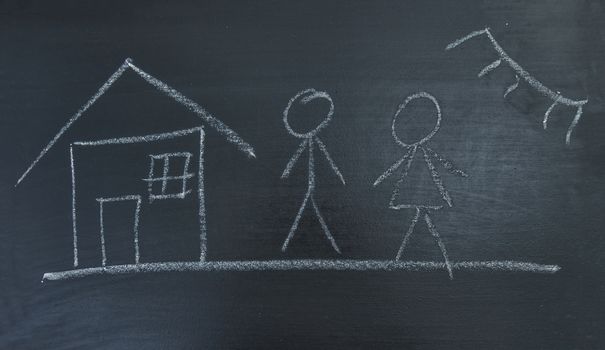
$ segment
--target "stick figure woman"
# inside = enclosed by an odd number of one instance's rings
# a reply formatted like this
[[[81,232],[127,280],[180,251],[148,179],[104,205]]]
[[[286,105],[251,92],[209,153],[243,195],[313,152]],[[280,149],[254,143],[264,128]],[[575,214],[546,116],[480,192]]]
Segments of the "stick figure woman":
[[[298,93],[290,99],[283,113],[283,119],[285,127],[290,134],[303,140],[294,154],[287,164],[285,169],[282,174],[281,178],[287,178],[295,164],[304,150],[308,148],[308,188],[301,206],[290,229],[289,233],[282,246],[282,251],[285,252],[291,239],[294,235],[304,210],[310,201],[316,216],[327,238],[336,252],[340,254],[341,252],[329,230],[314,199],[315,180],[314,148],[316,144],[323,153],[335,173],[344,185],[345,181],[341,173],[329,154],[326,147],[317,135],[319,131],[326,127],[332,117],[334,110],[334,105],[330,96],[325,92],[312,89],[307,89]],[[306,133],[299,133],[293,130],[288,121],[288,115],[291,108],[295,102],[304,105],[316,99],[324,99],[328,101],[330,105],[330,109],[325,119],[314,129]]]
[[[441,112],[440,107],[435,97],[425,92],[419,92],[407,97],[400,106],[393,118],[392,125],[392,135],[396,143],[405,150],[404,156],[389,168],[373,183],[375,187],[403,165],[400,178],[395,185],[389,204],[389,209],[415,209],[415,214],[405,234],[395,259],[397,262],[401,258],[403,251],[411,236],[418,221],[422,218],[425,222],[441,251],[449,277],[453,278],[452,269],[445,246],[430,216],[431,212],[443,208],[442,201],[446,203],[449,207],[453,206],[451,198],[444,186],[440,176],[433,162],[434,159],[453,175],[468,177],[466,173],[456,167],[448,160],[430,148],[426,143],[438,132],[441,121]],[[403,142],[397,134],[395,127],[398,117],[410,102],[417,99],[427,99],[432,102],[436,110],[436,122],[432,131],[419,141],[409,144]],[[424,161],[431,175],[433,182],[441,196],[441,200],[437,204],[429,203],[420,204],[414,203],[395,204],[400,194],[400,188],[408,173],[418,150],[422,151]]]

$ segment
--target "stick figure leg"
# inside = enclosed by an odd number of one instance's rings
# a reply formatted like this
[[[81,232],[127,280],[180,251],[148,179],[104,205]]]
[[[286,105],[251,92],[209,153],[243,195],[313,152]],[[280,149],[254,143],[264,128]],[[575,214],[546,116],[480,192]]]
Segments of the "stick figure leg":
[[[293,237],[303,213],[308,201],[311,196],[312,187],[310,187],[306,194],[304,199],[299,210],[295,219],[291,227],[288,235],[282,246],[282,252],[285,252],[291,239]]]
[[[335,251],[339,254],[341,254],[341,252],[329,230],[316,204],[313,196],[311,196],[311,201],[316,214],[324,232],[327,238],[330,242]]]
[[[414,230],[416,224],[421,214],[421,210],[420,208],[416,208],[416,213],[410,224],[409,228],[405,234],[402,242],[395,259],[397,261],[399,261],[406,246]]]
[[[432,222],[427,212],[424,216],[425,221],[429,230],[435,239],[441,251],[445,261],[445,263],[450,279],[453,279],[453,274],[451,265],[446,250],[445,245],[441,239],[439,234],[435,226]]]

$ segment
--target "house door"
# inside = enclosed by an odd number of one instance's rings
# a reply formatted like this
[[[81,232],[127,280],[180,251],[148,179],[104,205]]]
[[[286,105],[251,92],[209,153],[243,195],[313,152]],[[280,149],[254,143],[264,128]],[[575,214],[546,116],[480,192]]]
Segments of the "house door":
[[[139,263],[139,239],[138,234],[139,218],[141,206],[141,197],[137,195],[129,195],[125,196],[108,198],[96,198],[99,205],[100,238],[101,250],[101,266]]]

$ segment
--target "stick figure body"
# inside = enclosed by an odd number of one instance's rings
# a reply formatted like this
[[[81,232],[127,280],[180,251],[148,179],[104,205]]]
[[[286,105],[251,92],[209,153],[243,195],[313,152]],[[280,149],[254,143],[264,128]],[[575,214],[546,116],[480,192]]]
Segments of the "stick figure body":
[[[336,252],[340,254],[341,252],[326,223],[321,214],[314,197],[315,183],[315,170],[314,149],[316,144],[326,158],[334,172],[344,185],[345,181],[341,173],[329,154],[325,145],[317,135],[320,130],[326,127],[332,117],[334,110],[334,105],[332,99],[326,92],[318,91],[314,89],[306,89],[296,94],[289,102],[283,113],[283,119],[285,127],[290,134],[303,140],[296,151],[287,164],[282,174],[281,178],[288,178],[293,167],[304,151],[308,148],[308,188],[300,208],[291,227],[287,237],[282,246],[282,251],[285,252],[296,231],[300,220],[305,209],[309,202],[311,202],[312,207],[326,237],[329,241]],[[288,121],[288,115],[290,110],[295,102],[304,105],[315,99],[324,99],[328,101],[330,105],[330,109],[325,119],[314,129],[306,133],[299,133],[293,130]]]
[[[395,185],[388,207],[395,210],[404,209],[415,209],[415,214],[404,236],[395,260],[399,261],[418,221],[424,220],[430,233],[431,233],[440,249],[450,278],[453,278],[452,268],[448,256],[446,248],[431,218],[429,213],[442,209],[444,205],[434,205],[434,203],[408,203],[400,204],[396,203],[400,195],[400,188],[407,176],[417,152],[421,151],[426,165],[431,175],[433,182],[440,194],[442,201],[450,207],[454,206],[451,198],[444,186],[440,176],[433,162],[435,160],[453,175],[464,177],[468,176],[465,172],[457,168],[448,160],[430,148],[427,143],[436,133],[439,129],[441,121],[441,111],[437,100],[431,95],[425,92],[419,92],[407,97],[401,105],[393,118],[392,127],[392,135],[396,143],[406,150],[404,156],[390,167],[372,184],[376,186],[389,177],[398,169],[402,167],[400,178]],[[417,99],[429,99],[436,109],[436,122],[432,131],[419,141],[409,144],[402,141],[396,132],[395,125],[400,114],[410,102]]]

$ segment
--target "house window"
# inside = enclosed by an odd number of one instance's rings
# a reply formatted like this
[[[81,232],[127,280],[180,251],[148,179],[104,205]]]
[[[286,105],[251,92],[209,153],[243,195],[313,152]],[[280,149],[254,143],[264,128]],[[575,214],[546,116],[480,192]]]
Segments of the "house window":
[[[173,198],[184,199],[191,191],[188,187],[188,179],[194,177],[194,173],[189,173],[189,166],[192,154],[187,152],[179,152],[177,153],[168,153],[156,155],[150,155],[150,168],[148,178],[142,179],[148,183],[149,201],[152,202],[157,199],[165,199]]]

